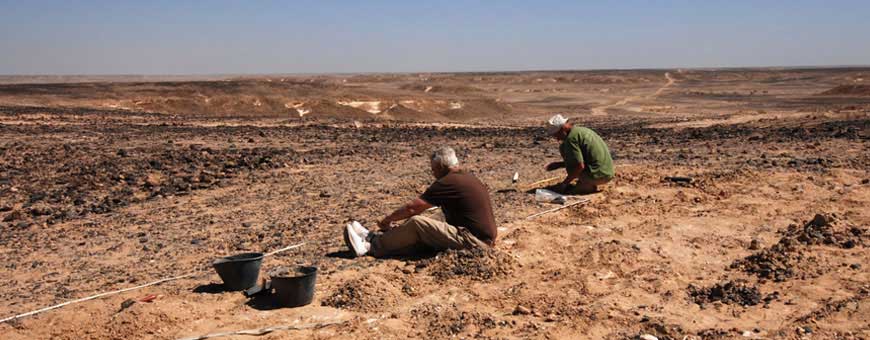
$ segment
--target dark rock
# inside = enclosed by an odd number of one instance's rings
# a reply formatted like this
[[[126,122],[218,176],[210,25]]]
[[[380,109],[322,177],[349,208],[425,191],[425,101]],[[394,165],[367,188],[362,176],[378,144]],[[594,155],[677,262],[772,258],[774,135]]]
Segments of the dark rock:
[[[9,222],[21,219],[23,215],[20,210],[15,210],[3,217],[3,222]]]
[[[53,210],[49,207],[44,205],[35,205],[30,208],[29,211],[32,216],[45,216],[53,214]]]
[[[693,301],[700,305],[707,303],[720,302],[726,304],[737,304],[743,306],[753,306],[758,304],[762,301],[762,297],[757,287],[753,286],[749,286],[742,282],[728,281],[723,283],[719,283],[707,288],[699,288],[692,285],[688,287],[689,294]]]
[[[749,248],[751,250],[757,250],[761,248],[760,241],[757,239],[752,239],[750,243]]]
[[[527,315],[531,314],[531,310],[521,305],[517,305],[514,310],[513,313],[513,315]]]

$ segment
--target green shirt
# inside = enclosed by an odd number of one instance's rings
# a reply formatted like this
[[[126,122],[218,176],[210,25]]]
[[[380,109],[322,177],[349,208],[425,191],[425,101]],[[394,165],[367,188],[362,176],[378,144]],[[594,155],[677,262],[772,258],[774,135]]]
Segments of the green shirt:
[[[589,128],[584,127],[574,126],[560,146],[560,152],[564,160],[567,169],[573,169],[579,166],[580,163],[585,164],[585,171],[589,171],[593,179],[609,178],[610,180],[614,175],[614,169],[612,159],[608,147],[599,135]]]

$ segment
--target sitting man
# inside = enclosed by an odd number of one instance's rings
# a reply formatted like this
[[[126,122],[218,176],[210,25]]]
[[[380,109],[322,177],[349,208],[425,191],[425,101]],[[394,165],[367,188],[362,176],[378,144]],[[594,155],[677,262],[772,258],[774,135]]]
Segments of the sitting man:
[[[408,255],[427,250],[463,249],[494,246],[497,231],[488,190],[475,176],[461,170],[454,150],[448,146],[435,151],[431,157],[431,169],[436,181],[420,196],[383,218],[378,224],[382,233],[371,233],[357,222],[349,224],[344,231],[345,242],[355,255],[360,256],[367,254],[377,257]],[[439,206],[446,218],[445,222],[417,215],[434,206]],[[403,224],[394,227],[391,223],[406,220]]]
[[[554,191],[565,194],[588,194],[601,191],[604,184],[608,183],[614,176],[614,169],[610,151],[601,137],[594,131],[585,127],[575,126],[562,116],[557,114],[548,120],[547,133],[562,142],[560,146],[560,151],[563,161],[550,163],[545,170],[550,171],[565,167],[568,175],[561,183],[555,186]],[[571,182],[576,179],[577,183],[571,187]]]

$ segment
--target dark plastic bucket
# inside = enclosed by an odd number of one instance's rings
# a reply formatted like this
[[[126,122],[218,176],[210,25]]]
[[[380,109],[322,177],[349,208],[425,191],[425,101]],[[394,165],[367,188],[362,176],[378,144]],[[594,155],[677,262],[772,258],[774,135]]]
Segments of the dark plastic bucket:
[[[236,291],[244,290],[256,285],[263,257],[263,253],[244,253],[218,259],[213,262],[213,266],[216,271],[223,281],[226,289]]]
[[[306,305],[311,303],[314,295],[317,272],[317,267],[309,266],[302,266],[285,276],[272,277],[271,282],[271,287],[275,289],[275,297],[279,305],[286,307],[297,307]]]

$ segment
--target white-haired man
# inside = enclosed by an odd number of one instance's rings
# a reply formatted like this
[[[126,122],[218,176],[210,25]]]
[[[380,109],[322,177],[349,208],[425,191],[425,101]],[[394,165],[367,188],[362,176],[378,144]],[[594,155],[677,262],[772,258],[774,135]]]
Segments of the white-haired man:
[[[377,257],[408,255],[426,250],[465,249],[476,247],[493,247],[497,234],[497,230],[489,194],[485,186],[473,175],[461,170],[454,150],[449,147],[443,147],[432,153],[430,165],[432,173],[436,180],[424,193],[382,219],[378,224],[382,233],[372,233],[356,222],[348,225],[344,232],[345,242],[355,255],[360,256],[367,254]],[[444,214],[446,222],[417,215],[434,206],[439,206]],[[393,222],[406,221],[394,227]]]
[[[550,171],[565,167],[567,173],[566,178],[554,188],[558,192],[566,194],[588,194],[601,191],[604,185],[614,178],[614,168],[610,152],[605,142],[595,131],[585,127],[575,126],[561,115],[557,114],[549,119],[547,126],[547,133],[561,142],[560,151],[563,161],[548,164],[545,170]],[[571,182],[576,179],[577,183],[572,186]]]

